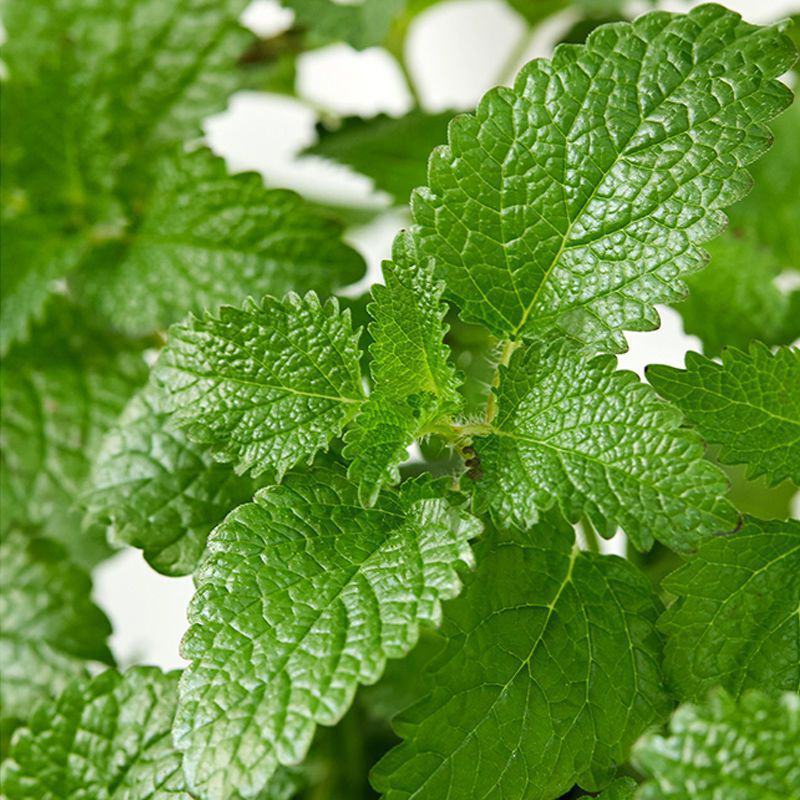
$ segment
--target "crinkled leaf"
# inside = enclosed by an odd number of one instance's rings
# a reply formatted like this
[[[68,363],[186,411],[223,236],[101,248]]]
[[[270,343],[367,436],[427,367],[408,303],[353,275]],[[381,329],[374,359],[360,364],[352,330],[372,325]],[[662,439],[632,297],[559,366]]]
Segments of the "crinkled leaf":
[[[340,433],[344,425],[355,416],[363,400],[357,338],[352,332],[349,311],[341,311],[335,298],[322,304],[312,292],[303,298],[290,294],[282,301],[267,296],[260,305],[249,299],[242,309],[223,306],[217,316],[192,317],[170,328],[169,342],[157,366],[157,377],[167,388],[176,420],[194,441],[207,445],[220,460],[233,461],[240,473],[252,467],[254,475],[273,470],[278,477],[301,460],[310,458]]]
[[[499,519],[531,525],[542,511],[556,503],[573,522],[585,514],[602,535],[611,536],[620,526],[638,549],[647,550],[656,539],[676,550],[688,550],[716,532],[733,530],[739,518],[724,496],[728,485],[720,469],[703,459],[703,443],[695,433],[682,429],[679,411],[657,399],[654,392],[631,372],[616,371],[614,356],[600,356],[588,360],[580,348],[568,343],[532,344],[515,352],[508,368],[501,369],[496,415],[488,427],[488,433],[473,440],[483,474],[474,485],[479,498]]]
[[[162,161],[157,169],[158,181],[129,244],[116,244],[97,250],[74,282],[81,294],[115,326],[136,335],[164,327],[182,317],[188,311],[215,310],[222,304],[239,304],[248,296],[259,298],[265,294],[280,296],[291,289],[303,293],[312,288],[325,293],[358,280],[364,273],[363,258],[341,240],[341,224],[307,204],[292,191],[265,188],[262,178],[254,173],[229,175],[223,160],[202,149],[193,153],[178,153]]]
[[[626,348],[622,331],[652,329],[659,321],[653,304],[675,300],[685,292],[682,277],[701,267],[705,257],[698,245],[718,234],[726,221],[721,209],[742,197],[751,182],[744,167],[767,149],[771,135],[763,124],[789,104],[790,91],[775,79],[794,61],[794,47],[777,27],[756,28],[719,6],[705,4],[686,15],[648,14],[634,22],[602,26],[590,35],[585,46],[561,45],[551,61],[535,60],[522,69],[513,87],[490,90],[473,114],[457,117],[449,127],[449,145],[435,150],[429,165],[428,188],[417,191],[411,201],[420,253],[434,258],[441,277],[468,320],[483,323],[501,338],[536,337],[558,330],[589,345],[618,351]]]
[[[759,521],[751,518],[735,536],[714,539],[704,545],[686,565],[668,576],[662,586],[677,599],[660,620],[660,629],[667,635],[665,669],[671,684],[683,699],[702,699],[710,688],[721,685],[735,696],[752,687],[767,691],[796,690],[800,685],[800,582],[800,521]]]
[[[374,322],[369,326],[373,342],[370,347],[373,386],[370,395],[346,436],[345,458],[353,459],[348,475],[358,486],[363,501],[373,503],[382,485],[399,481],[398,465],[406,456],[408,446],[439,418],[459,410],[461,402],[458,390],[459,380],[449,359],[449,348],[442,342],[447,329],[443,321],[447,309],[441,299],[444,286],[434,281],[432,264],[415,260],[412,242],[401,233],[395,243],[392,262],[384,263],[385,285],[376,285],[372,291],[373,301],[368,308]]]
[[[773,353],[760,343],[754,343],[746,353],[731,347],[723,351],[721,364],[692,352],[687,353],[685,370],[661,365],[649,366],[646,377],[661,395],[675,404],[698,429],[707,441],[722,445],[719,460],[729,464],[748,464],[748,477],[766,475],[772,485],[787,477],[800,486],[800,350],[793,347],[780,348]]]
[[[683,705],[673,714],[668,735],[649,735],[637,744],[634,754],[634,764],[649,778],[636,797],[645,800],[796,800],[800,784],[800,695],[787,693],[780,698],[773,698],[754,690],[746,694],[737,703],[721,690],[713,694],[704,705]]]
[[[254,502],[237,508],[210,536],[207,553],[196,575],[197,593],[190,608],[191,626],[183,642],[183,655],[192,661],[181,682],[181,698],[175,728],[176,743],[184,752],[184,765],[193,790],[209,800],[222,800],[235,790],[247,797],[255,797],[279,764],[296,764],[304,757],[317,724],[333,725],[343,716],[359,684],[376,682],[383,671],[386,659],[403,657],[416,643],[420,626],[439,623],[441,600],[454,596],[461,587],[454,566],[471,560],[467,542],[481,530],[477,520],[450,504],[439,484],[428,482],[407,483],[399,493],[385,491],[373,509],[360,508],[356,487],[337,469],[317,468],[307,473],[292,474],[284,484],[259,491]]]
[[[406,202],[412,189],[425,183],[425,166],[429,153],[446,139],[447,124],[453,114],[447,112],[432,114],[415,108],[406,115],[398,118],[381,115],[368,119],[353,117],[343,120],[340,127],[334,130],[320,129],[320,139],[316,144],[306,150],[307,154],[322,156],[347,165],[371,178],[377,188],[388,192],[400,203]]]
[[[0,393],[2,397],[2,421],[0,498],[3,508],[3,526],[41,526],[44,533],[52,538],[63,539],[73,557],[80,561],[85,557],[84,544],[79,537],[79,516],[75,511],[75,503],[90,469],[91,460],[104,434],[114,422],[129,398],[146,377],[146,367],[136,343],[107,336],[88,325],[78,309],[60,299],[53,306],[47,323],[35,332],[29,345],[15,350],[0,368]]]
[[[707,267],[687,279],[690,291],[687,299],[674,306],[682,316],[686,332],[697,336],[702,340],[704,354],[716,357],[726,345],[746,349],[755,339],[769,345],[779,345],[791,343],[800,336],[800,316],[794,306],[800,296],[799,291],[785,292],[774,281],[783,268],[772,249],[761,245],[753,233],[727,233],[707,246],[712,259]]]
[[[388,34],[393,20],[403,12],[409,0],[363,0],[357,3],[342,3],[335,0],[281,0],[282,4],[294,11],[296,26],[306,30],[311,46],[323,45],[342,40],[357,49],[365,49],[382,43]]]
[[[387,800],[412,800],[479,797],[489,800],[551,800],[577,784],[588,790],[598,790],[613,774],[615,766],[626,759],[629,747],[645,728],[666,714],[669,702],[660,682],[660,641],[654,627],[660,606],[645,577],[623,559],[579,551],[571,544],[572,532],[547,522],[527,532],[507,532],[478,554],[478,568],[460,599],[447,606],[443,632],[449,641],[425,678],[429,695],[396,718],[395,727],[405,741],[382,759],[373,772],[373,782]]]
[[[90,520],[111,523],[117,539],[142,549],[147,560],[158,571],[171,575],[187,574],[193,570],[204,548],[208,534],[230,509],[250,499],[257,485],[249,478],[236,475],[230,466],[214,461],[207,449],[190,441],[183,430],[173,423],[171,413],[165,409],[164,391],[151,383],[133,397],[114,426],[106,435],[96,456],[83,500]]]
[[[91,579],[83,569],[71,561],[63,548],[53,541],[29,536],[13,529],[0,540],[0,658],[3,674],[0,684],[0,702],[3,718],[25,719],[40,700],[60,691],[72,677],[83,674],[86,660],[112,663],[113,659],[106,643],[111,627],[105,615],[91,600]]]
[[[12,742],[10,757],[2,766],[2,781],[5,796],[12,800],[58,800],[70,798],[91,798],[95,800],[191,800],[182,773],[180,755],[173,747],[170,734],[177,696],[178,672],[166,674],[152,667],[136,667],[123,674],[111,669],[92,679],[78,679],[71,682],[57,700],[44,702],[36,708],[26,728],[17,732]]]

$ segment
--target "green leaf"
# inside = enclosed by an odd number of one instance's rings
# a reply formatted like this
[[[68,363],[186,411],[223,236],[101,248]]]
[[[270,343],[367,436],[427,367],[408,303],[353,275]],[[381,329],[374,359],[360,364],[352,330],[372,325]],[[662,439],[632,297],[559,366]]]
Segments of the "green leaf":
[[[395,719],[395,727],[405,741],[382,759],[372,773],[373,783],[387,800],[462,798],[551,800],[577,784],[594,792],[612,778],[615,766],[626,759],[629,747],[647,726],[665,716],[669,702],[660,682],[660,641],[654,626],[661,607],[646,579],[628,561],[576,550],[570,529],[546,522],[526,533],[511,531],[499,535],[479,553],[477,570],[459,600],[447,606],[444,630],[448,643],[425,678],[429,695]]]
[[[317,468],[307,473],[292,474],[282,485],[261,490],[253,503],[239,507],[211,534],[206,556],[195,576],[197,592],[190,608],[190,628],[183,641],[183,656],[191,660],[182,680],[175,736],[192,789],[208,800],[223,800],[236,790],[246,797],[256,796],[279,764],[296,764],[304,757],[317,724],[334,725],[349,707],[358,684],[374,683],[381,675],[387,658],[402,658],[417,642],[420,625],[434,625],[440,620],[440,600],[454,596],[461,587],[454,566],[472,559],[467,542],[481,531],[477,520],[447,502],[440,485],[429,481],[405,484],[401,492],[384,492],[374,509],[361,509],[355,488],[338,469]]]
[[[637,786],[636,782],[631,778],[622,778],[615,781],[607,787],[607,789],[597,796],[597,800],[633,800]]]
[[[240,304],[247,296],[282,295],[291,289],[303,293],[311,289],[327,293],[361,278],[365,269],[362,257],[341,241],[341,224],[307,204],[292,191],[265,188],[261,176],[252,173],[229,175],[223,161],[204,149],[193,153],[178,153],[162,161],[157,170],[158,180],[140,222],[129,243],[116,243],[97,250],[74,282],[79,292],[115,326],[129,333],[140,334],[164,327],[184,316],[187,311],[216,310],[223,304]]]
[[[751,233],[727,233],[707,246],[712,259],[708,267],[688,278],[690,293],[686,299],[675,306],[683,318],[685,331],[701,338],[705,355],[716,356],[728,345],[745,350],[754,339],[770,345],[789,344],[800,336],[800,317],[793,305],[800,292],[784,292],[774,283],[782,268],[773,250],[759,244],[757,238]]]
[[[15,529],[0,538],[0,613],[3,623],[0,633],[0,661],[3,665],[3,678],[0,684],[0,702],[3,718],[24,720],[39,701],[61,691],[71,678],[83,674],[86,660],[114,663],[106,642],[112,628],[105,615],[91,600],[91,581],[89,575],[69,558],[65,550],[53,541],[28,536]]]
[[[449,360],[449,348],[442,342],[447,329],[443,321],[447,309],[441,299],[444,287],[434,281],[432,264],[416,260],[412,240],[402,234],[396,239],[393,251],[393,262],[385,262],[383,269],[385,284],[373,287],[369,310],[374,322],[370,325],[373,389],[346,436],[345,458],[353,459],[347,475],[358,485],[361,499],[368,504],[374,503],[382,485],[396,483],[399,479],[398,465],[405,459],[408,446],[436,421],[460,409],[459,380]]]
[[[522,69],[512,89],[500,87],[486,94],[474,114],[457,117],[449,127],[449,145],[435,150],[429,165],[428,188],[417,191],[411,200],[419,253],[431,257],[466,320],[482,323],[501,338],[534,338],[558,331],[594,347],[625,350],[624,330],[650,330],[659,324],[654,304],[676,300],[685,292],[682,277],[700,268],[706,256],[697,245],[719,234],[726,220],[720,209],[742,197],[751,182],[744,167],[768,149],[770,134],[763,124],[789,104],[791,93],[775,79],[794,61],[794,47],[777,27],[755,28],[720,6],[704,5],[686,15],[648,14],[634,22],[601,26],[590,35],[585,46],[558,46],[552,61],[535,60]]]
[[[761,344],[753,343],[747,353],[729,347],[723,351],[721,364],[692,352],[686,354],[686,370],[659,365],[649,366],[646,377],[659,393],[679,407],[707,441],[722,445],[720,460],[727,464],[748,464],[748,477],[766,476],[772,485],[787,477],[800,486],[800,350],[792,347],[779,348],[774,354]]]
[[[177,694],[178,672],[166,674],[152,667],[136,667],[123,674],[111,669],[92,679],[79,679],[71,682],[57,700],[43,703],[36,708],[26,728],[17,732],[12,742],[10,757],[2,766],[3,790],[9,800],[57,800],[84,797],[96,800],[191,800],[182,774],[180,755],[173,747],[170,734]]]
[[[312,292],[302,298],[290,293],[283,302],[267,296],[260,305],[248,299],[242,309],[223,306],[217,316],[190,317],[170,329],[169,345],[163,352],[156,368],[156,378],[166,386],[175,418],[194,442],[207,445],[218,459],[234,462],[239,473],[251,468],[255,476],[270,469],[280,478],[284,472],[304,459],[310,461],[318,450],[325,447],[357,413],[364,398],[359,367],[358,333],[353,334],[348,310],[341,312],[335,298],[323,304]]]
[[[251,498],[257,484],[249,478],[237,476],[229,466],[215,462],[206,448],[193,443],[173,421],[166,407],[163,390],[151,383],[132,398],[114,427],[106,434],[93,465],[86,493],[82,499],[90,521],[111,523],[116,539],[142,549],[147,560],[155,569],[169,575],[182,575],[192,572],[204,549],[208,534],[230,509]]]
[[[372,179],[376,187],[389,193],[400,203],[406,202],[412,189],[425,183],[425,166],[429,153],[446,139],[447,124],[452,116],[450,112],[431,114],[419,109],[415,109],[404,116],[398,118],[381,115],[368,119],[352,117],[343,120],[339,128],[331,131],[319,127],[320,139],[316,144],[306,150],[305,154],[321,156],[347,165]]]
[[[105,433],[115,421],[130,396],[145,379],[147,371],[138,343],[111,337],[96,330],[79,310],[61,298],[53,306],[47,323],[39,327],[28,346],[16,349],[0,366],[0,393],[2,397],[2,438],[0,442],[0,502],[3,508],[3,530],[15,525],[25,528],[41,526],[43,533],[52,538],[63,539],[74,559],[85,564],[84,542],[75,536],[81,525],[74,505],[89,472],[92,459]]]
[[[751,687],[767,691],[796,690],[800,685],[800,581],[800,521],[763,521],[749,518],[742,530],[733,536],[711,540],[684,566],[667,577],[662,587],[678,598],[661,619],[660,628],[667,637],[665,669],[671,684],[683,699],[702,699],[710,688],[721,685],[736,697]]]
[[[500,519],[528,525],[536,521],[540,512],[556,503],[572,522],[584,513],[603,536],[611,536],[620,526],[639,550],[648,550],[656,539],[676,550],[688,550],[716,532],[733,530],[739,517],[724,495],[728,485],[721,471],[703,459],[703,443],[695,433],[681,428],[681,417],[677,410],[657,399],[654,392],[631,372],[616,371],[613,355],[587,359],[579,346],[558,342],[548,346],[532,344],[515,352],[508,368],[501,368],[496,415],[489,425],[487,434],[473,439],[483,475],[474,485],[479,500]]]
[[[788,693],[777,699],[753,690],[743,696],[737,705],[725,692],[714,693],[704,705],[683,705],[672,716],[669,736],[649,735],[636,745],[633,762],[649,779],[636,797],[645,800],[797,800],[800,779],[800,696]]]
[[[360,50],[381,44],[388,35],[392,21],[402,13],[409,0],[364,0],[358,3],[342,3],[335,0],[282,0],[283,5],[294,11],[295,25],[307,31],[310,45],[315,46],[325,45],[337,41],[343,41]]]

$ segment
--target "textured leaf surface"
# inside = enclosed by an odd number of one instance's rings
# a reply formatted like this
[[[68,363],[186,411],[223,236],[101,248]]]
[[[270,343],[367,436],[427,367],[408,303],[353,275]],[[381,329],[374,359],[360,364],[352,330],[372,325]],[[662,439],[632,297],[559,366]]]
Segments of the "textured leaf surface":
[[[355,416],[363,400],[356,335],[352,333],[349,311],[340,312],[335,298],[322,305],[313,292],[302,298],[289,294],[283,302],[267,296],[259,306],[249,299],[242,309],[224,306],[216,317],[207,314],[201,319],[193,317],[170,328],[169,344],[157,365],[158,378],[168,388],[178,424],[183,426],[192,440],[209,446],[218,459],[233,461],[240,472],[252,467],[254,475],[272,469],[279,476],[303,459],[309,459],[340,433],[344,425]]]
[[[215,462],[206,448],[191,442],[183,431],[171,419],[172,415],[166,410],[163,390],[151,384],[132,398],[116,424],[106,435],[95,459],[88,483],[89,489],[83,500],[90,519],[112,524],[116,538],[143,550],[146,559],[158,571],[171,575],[187,574],[193,570],[204,548],[208,534],[229,510],[251,498],[256,485],[251,479],[236,475],[230,466]]]
[[[782,271],[782,265],[772,249],[759,244],[756,235],[742,232],[726,234],[708,245],[711,260],[708,266],[688,279],[690,292],[686,299],[675,306],[682,316],[685,332],[696,335],[702,340],[704,354],[716,357],[726,345],[745,350],[755,339],[771,346],[789,344],[800,337],[800,291],[784,292],[774,281]]]
[[[685,370],[659,365],[648,367],[647,377],[659,393],[679,407],[707,441],[722,445],[719,459],[726,464],[747,464],[749,477],[765,475],[772,484],[788,478],[800,486],[800,350],[792,347],[779,348],[773,355],[764,345],[754,343],[747,353],[731,348],[723,351],[721,364],[694,353],[687,353]]]
[[[96,252],[76,282],[81,292],[114,325],[133,334],[145,333],[176,321],[188,311],[215,310],[222,304],[240,304],[247,296],[282,295],[290,289],[303,293],[313,288],[325,293],[358,280],[364,273],[363,259],[341,240],[341,225],[313,208],[291,191],[267,189],[257,174],[229,175],[223,160],[202,149],[191,154],[180,153],[163,160],[157,170],[159,178],[142,219],[127,248],[114,245]]]
[[[629,747],[645,728],[666,714],[668,701],[659,677],[660,641],[654,627],[660,607],[645,578],[626,560],[578,551],[571,543],[571,531],[544,523],[526,533],[507,533],[478,554],[478,568],[460,599],[447,607],[444,632],[449,642],[425,679],[430,694],[397,718],[394,724],[405,741],[385,757],[373,771],[373,782],[387,800],[478,798],[512,800],[552,800],[578,783],[587,790],[597,790],[612,776],[615,765],[625,760]]]
[[[235,790],[247,797],[255,797],[278,765],[298,763],[307,751],[316,725],[337,723],[350,704],[358,683],[374,683],[381,675],[387,658],[401,658],[416,644],[420,625],[439,623],[440,600],[455,596],[460,586],[454,567],[471,559],[467,542],[481,530],[476,519],[451,506],[439,485],[428,482],[406,483],[401,493],[385,492],[372,510],[360,508],[355,486],[346,480],[341,470],[318,469],[288,477],[283,485],[261,490],[253,503],[239,507],[210,536],[207,554],[195,577],[198,590],[190,608],[190,628],[183,642],[183,655],[192,662],[183,675],[175,735],[192,788],[208,800],[222,800]]]
[[[634,753],[636,766],[650,778],[636,797],[645,800],[797,800],[800,783],[800,696],[788,693],[778,700],[755,691],[745,694],[737,705],[724,691],[712,695],[706,705],[682,705],[672,717],[669,736],[650,735],[638,743]]]
[[[347,165],[371,178],[378,189],[385,190],[401,203],[406,202],[412,189],[426,182],[425,164],[432,149],[446,140],[447,124],[453,115],[448,112],[430,114],[416,108],[406,115],[398,118],[382,115],[369,119],[353,117],[345,119],[339,128],[332,131],[322,130],[319,142],[306,150],[307,154],[322,156]]]
[[[86,572],[70,560],[62,547],[55,542],[29,536],[14,529],[0,540],[0,660],[3,666],[3,678],[0,684],[0,700],[3,718],[25,719],[40,700],[60,691],[71,678],[83,674],[86,659],[112,664],[113,659],[105,641],[112,629],[105,615],[91,600],[91,580]]]
[[[728,483],[719,469],[703,459],[703,444],[697,435],[680,427],[681,417],[677,410],[657,399],[654,392],[629,372],[615,371],[615,358],[609,355],[587,359],[579,348],[565,342],[547,346],[532,344],[515,352],[507,369],[502,369],[497,398],[497,413],[486,436],[473,439],[484,476],[474,484],[478,496],[500,519],[527,524],[535,522],[540,512],[556,503],[573,522],[585,513],[603,535],[610,536],[620,526],[638,549],[648,550],[655,538],[674,549],[686,550],[718,531],[730,531],[737,525],[737,513],[724,496]]]
[[[74,558],[83,556],[73,533],[79,526],[74,504],[88,474],[92,458],[106,430],[111,426],[129,398],[146,376],[146,365],[132,342],[102,336],[82,320],[80,312],[61,299],[53,307],[48,323],[37,330],[30,345],[14,351],[0,368],[0,393],[2,397],[2,421],[0,498],[3,508],[3,526],[42,526],[45,533],[53,538],[72,537],[68,545]]]
[[[26,728],[15,734],[9,759],[2,765],[3,793],[11,800],[59,800],[69,798],[91,798],[95,800],[192,800],[185,787],[179,753],[173,748],[170,733],[177,695],[178,672],[164,674],[155,668],[138,667],[121,674],[111,669],[92,679],[79,679],[71,682],[57,700],[43,703],[35,710]]]
[[[552,61],[535,60],[522,69],[513,89],[497,88],[487,94],[474,114],[457,117],[449,128],[449,145],[434,152],[429,165],[428,188],[418,191],[411,200],[420,252],[435,258],[439,273],[467,319],[483,323],[501,338],[542,336],[556,329],[590,345],[625,350],[623,330],[653,329],[659,321],[653,304],[678,299],[685,289],[681,277],[701,267],[705,257],[697,245],[717,235],[726,221],[720,209],[742,197],[750,182],[744,167],[767,148],[770,134],[763,124],[789,104],[790,92],[775,80],[795,58],[792,43],[775,28],[755,28],[720,6],[705,5],[682,16],[654,12],[633,22],[603,26],[591,34],[585,46],[559,46]]]
[[[709,688],[720,685],[736,697],[746,689],[756,688],[771,692],[800,689],[800,580],[800,521],[761,521],[750,518],[741,531],[731,537],[715,539],[704,545],[687,564],[666,578],[663,588],[678,598],[661,619],[660,628],[667,636],[665,670],[670,681],[684,699],[702,699]]]
[[[401,234],[394,245],[393,262],[384,263],[384,285],[376,285],[372,291],[373,302],[368,307],[374,322],[370,325],[373,389],[346,437],[345,457],[353,459],[348,475],[358,486],[363,501],[373,503],[382,485],[399,481],[398,465],[406,458],[408,446],[436,420],[460,409],[459,380],[449,359],[449,348],[442,342],[447,329],[443,322],[447,310],[441,298],[444,287],[434,281],[432,265],[415,261],[412,242]]]

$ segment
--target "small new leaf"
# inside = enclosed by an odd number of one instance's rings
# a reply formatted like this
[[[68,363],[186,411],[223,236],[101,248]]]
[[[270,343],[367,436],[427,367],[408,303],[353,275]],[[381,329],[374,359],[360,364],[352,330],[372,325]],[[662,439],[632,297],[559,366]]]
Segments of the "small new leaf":
[[[26,728],[18,731],[12,742],[9,759],[4,762],[1,771],[4,796],[11,800],[69,800],[86,797],[95,800],[191,800],[181,768],[180,753],[173,748],[170,735],[177,695],[178,672],[166,674],[152,667],[136,667],[122,674],[111,668],[93,679],[86,678],[73,680],[56,700],[43,702],[34,711]]]
[[[156,367],[156,377],[169,392],[169,407],[175,410],[175,418],[194,442],[207,445],[218,459],[233,462],[240,473],[252,468],[254,476],[270,469],[279,479],[285,471],[328,445],[357,413],[364,398],[359,365],[358,335],[352,332],[349,311],[341,311],[335,298],[323,303],[311,292],[302,298],[291,293],[282,301],[267,296],[260,305],[249,299],[241,309],[223,305],[218,316],[191,317],[170,329],[169,342]]]
[[[0,660],[3,666],[3,678],[0,684],[1,717],[25,720],[39,701],[61,691],[70,679],[85,672],[85,661],[92,660],[110,664],[114,661],[106,643],[112,629],[105,615],[91,600],[91,581],[89,575],[69,558],[61,546],[47,539],[35,538],[14,529],[0,540],[0,616],[3,622],[0,632]]]
[[[654,304],[676,300],[686,292],[682,277],[700,268],[706,258],[698,245],[720,233],[726,221],[721,209],[745,195],[751,181],[744,167],[767,150],[771,137],[764,124],[788,105],[792,94],[777,79],[795,59],[794,46],[778,27],[757,28],[718,5],[703,5],[684,15],[648,14],[631,23],[605,25],[592,32],[585,46],[559,45],[551,61],[533,60],[519,73],[513,88],[495,88],[484,97],[474,114],[459,116],[450,124],[448,146],[435,149],[429,164],[428,188],[416,191],[411,202],[420,255],[431,257],[466,319],[481,323],[502,339],[541,337],[557,330],[593,347],[618,351],[627,349],[622,330],[650,330],[659,324]]]
[[[729,800],[797,800],[800,783],[800,695],[788,693],[777,699],[755,691],[748,692],[737,703],[723,691],[713,693],[703,705],[683,705],[672,716],[669,736],[649,735],[638,743],[634,751],[634,763],[648,778],[636,797],[642,800]]]
[[[733,536],[714,539],[702,546],[689,563],[669,575],[663,583],[664,589],[678,598],[658,623],[666,638],[665,671],[671,685],[684,700],[702,699],[710,688],[720,685],[735,696],[752,687],[771,692],[796,689],[800,684],[800,580],[800,521],[769,521],[748,519],[742,530]]]
[[[374,768],[371,780],[386,800],[439,800],[446,798],[553,800],[577,784],[589,791],[598,791],[613,775],[615,767],[627,758],[629,747],[644,730],[667,714],[668,699],[660,680],[661,645],[654,626],[661,607],[644,576],[623,559],[579,551],[572,543],[572,530],[546,522],[527,532],[503,532],[478,552],[478,570],[468,580],[463,596],[448,606],[443,632],[448,642],[425,676],[429,695],[396,718],[394,725],[404,740]]]
[[[174,734],[192,790],[208,800],[224,800],[237,791],[245,797],[256,797],[280,764],[296,764],[306,755],[316,724],[334,725],[346,711],[359,684],[373,683],[381,676],[387,658],[402,658],[417,642],[420,625],[435,625],[440,621],[440,601],[454,596],[461,586],[454,567],[471,559],[468,541],[481,531],[477,520],[450,504],[439,484],[428,481],[407,483],[400,493],[384,492],[374,509],[361,508],[356,489],[339,469],[317,468],[309,472],[290,475],[283,484],[260,491],[253,503],[239,507],[211,534],[206,555],[196,575],[197,592],[190,608],[190,628],[184,639],[182,652],[191,662],[182,680]]]
[[[787,478],[800,486],[800,350],[794,347],[782,347],[772,353],[763,344],[753,343],[747,353],[730,347],[723,351],[720,363],[691,352],[686,354],[686,370],[659,365],[648,367],[647,378],[661,395],[676,404],[707,441],[721,445],[720,460],[726,464],[747,464],[749,477],[766,476],[771,485]]]
[[[376,285],[372,291],[373,301],[368,307],[374,322],[370,325],[373,387],[368,399],[346,436],[345,458],[352,459],[348,474],[359,486],[360,497],[368,504],[373,503],[382,485],[399,481],[398,464],[406,458],[408,446],[434,422],[460,409],[459,380],[449,359],[450,350],[442,341],[448,329],[443,321],[447,309],[441,300],[443,286],[434,280],[432,264],[415,261],[412,241],[402,233],[395,242],[392,261],[384,264],[385,285]]]
[[[82,499],[90,521],[112,524],[116,539],[142,549],[148,562],[158,571],[170,575],[181,575],[192,572],[204,548],[208,534],[229,510],[251,498],[257,484],[250,478],[236,475],[230,466],[216,462],[206,448],[189,440],[185,432],[172,421],[172,414],[167,411],[163,389],[151,383],[132,398],[115,425],[105,436],[93,464],[87,491]]]
[[[654,391],[630,372],[616,371],[614,356],[598,356],[588,360],[583,350],[574,344],[557,342],[551,345],[531,344],[516,350],[507,368],[501,370],[496,413],[485,435],[473,438],[483,475],[474,485],[478,499],[500,519],[530,526],[542,511],[556,503],[570,520],[577,521],[583,513],[604,536],[611,536],[620,526],[638,549],[648,550],[656,539],[681,552],[690,549],[714,533],[735,529],[739,516],[724,496],[728,485],[722,472],[703,458],[703,443],[695,433],[681,428],[681,417],[677,410],[656,398]]]

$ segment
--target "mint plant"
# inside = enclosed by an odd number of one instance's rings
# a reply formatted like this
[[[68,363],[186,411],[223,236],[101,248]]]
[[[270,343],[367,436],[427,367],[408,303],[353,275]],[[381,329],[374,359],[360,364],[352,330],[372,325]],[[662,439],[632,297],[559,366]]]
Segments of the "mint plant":
[[[587,11],[585,44],[562,43],[452,121],[418,107],[402,119],[346,120],[311,149],[369,174],[399,204],[411,189],[410,217],[366,302],[332,295],[364,272],[335,211],[247,175],[233,175],[200,141],[200,122],[238,86],[269,84],[300,51],[338,40],[399,54],[411,20],[429,3],[290,1],[296,25],[280,42],[258,43],[236,22],[245,3],[55,0],[35,7],[15,0],[4,5],[3,196],[2,660],[3,794],[10,798],[260,798],[478,799],[799,797],[800,526],[783,510],[763,520],[733,494],[721,465],[742,465],[752,492],[800,483],[800,368],[793,294],[771,282],[794,258],[797,172],[751,186],[749,166],[765,155],[755,178],[792,170],[770,153],[772,121],[792,103],[783,77],[797,57],[784,22],[758,28],[717,4],[602,24]],[[113,663],[109,622],[91,596],[91,569],[116,547],[138,547],[155,571],[194,578],[181,672]],[[643,381],[616,366],[628,332],[656,329],[659,304],[675,304],[704,343],[682,369],[654,365]],[[512,3],[532,27],[567,3]],[[794,106],[776,122],[788,152],[799,119]],[[607,555],[601,543],[622,531],[629,558]]]

